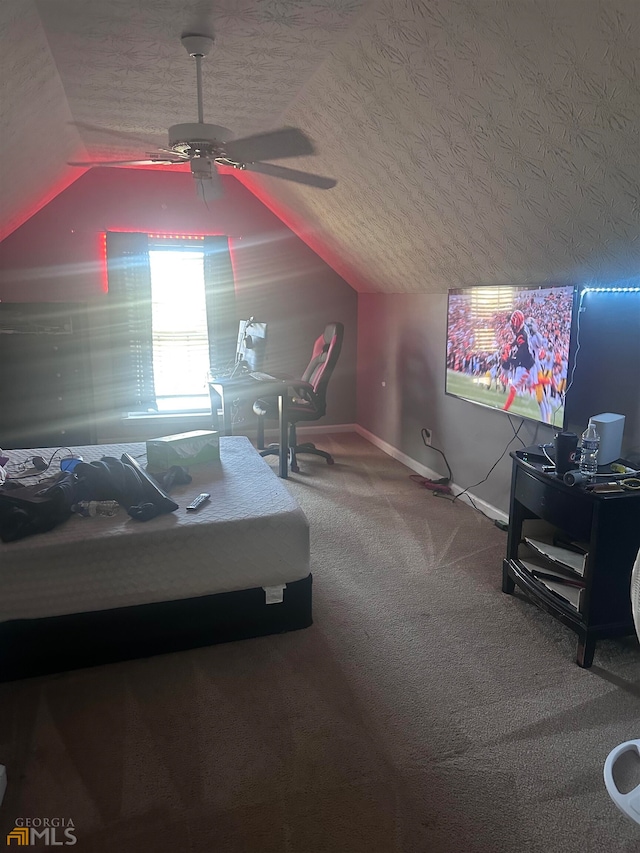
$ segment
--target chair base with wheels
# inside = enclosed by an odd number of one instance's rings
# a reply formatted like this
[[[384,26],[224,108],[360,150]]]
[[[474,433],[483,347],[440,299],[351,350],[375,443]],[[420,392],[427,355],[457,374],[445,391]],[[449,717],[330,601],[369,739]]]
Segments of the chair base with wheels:
[[[310,362],[300,380],[288,381],[287,413],[288,427],[288,463],[291,471],[295,473],[299,472],[297,454],[311,454],[324,458],[329,465],[334,465],[334,459],[328,452],[319,449],[311,442],[297,443],[296,423],[314,421],[324,416],[326,412],[326,394],[328,382],[340,353],[344,331],[343,324],[334,322],[327,325],[323,333],[315,342]],[[257,400],[252,409],[258,417],[257,428],[257,446],[261,456],[279,455],[279,445],[264,446],[264,420],[278,418],[278,400],[266,398]]]
[[[296,424],[289,423],[288,450],[288,461],[289,469],[296,474],[300,471],[297,461],[297,454],[311,454],[324,458],[329,466],[335,464],[333,457],[326,451],[319,449],[312,442],[297,443]],[[262,417],[259,412],[255,412],[258,414],[258,423],[257,446],[261,456],[264,457],[271,455],[279,455],[280,452],[279,445],[275,443],[265,447],[264,442],[264,414]]]

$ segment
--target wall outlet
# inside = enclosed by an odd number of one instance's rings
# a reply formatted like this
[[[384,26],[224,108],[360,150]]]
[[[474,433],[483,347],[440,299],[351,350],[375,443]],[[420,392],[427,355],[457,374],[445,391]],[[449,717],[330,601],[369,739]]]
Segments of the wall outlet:
[[[424,441],[427,446],[431,446],[432,440],[432,430],[428,429],[429,428],[424,428],[423,431],[423,435]]]

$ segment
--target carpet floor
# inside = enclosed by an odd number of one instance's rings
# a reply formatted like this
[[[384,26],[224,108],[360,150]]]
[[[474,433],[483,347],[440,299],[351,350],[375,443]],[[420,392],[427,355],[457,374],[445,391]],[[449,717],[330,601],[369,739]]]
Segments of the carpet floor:
[[[2,843],[18,817],[72,819],[79,853],[486,853],[629,853],[640,850],[640,829],[617,810],[604,788],[602,769],[607,753],[620,742],[640,737],[640,651],[635,637],[599,642],[591,670],[575,665],[576,636],[519,595],[501,593],[501,566],[507,535],[469,505],[436,497],[409,479],[410,471],[355,434],[320,435],[316,443],[336,455],[334,467],[315,457],[300,456],[301,471],[286,482],[311,522],[314,625],[306,630],[0,685],[0,763],[6,764],[9,783],[1,811]]]

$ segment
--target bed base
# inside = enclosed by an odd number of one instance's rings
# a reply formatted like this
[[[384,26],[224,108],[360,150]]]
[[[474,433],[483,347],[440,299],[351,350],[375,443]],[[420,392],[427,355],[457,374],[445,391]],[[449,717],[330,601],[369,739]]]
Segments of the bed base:
[[[286,585],[282,603],[265,604],[265,591],[259,588],[179,600],[62,616],[10,621],[0,624],[0,681],[9,681],[179,651],[216,644],[302,629],[312,624],[312,574]]]

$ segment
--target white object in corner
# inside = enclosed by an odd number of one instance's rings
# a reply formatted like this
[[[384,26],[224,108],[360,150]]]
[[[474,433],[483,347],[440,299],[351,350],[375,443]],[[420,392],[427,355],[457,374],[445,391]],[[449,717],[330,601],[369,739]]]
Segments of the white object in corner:
[[[5,791],[6,791],[7,783],[6,767],[4,765],[0,765],[0,806],[2,803],[3,799]]]
[[[605,784],[608,792],[615,805],[628,817],[636,823],[640,825],[640,784],[629,792],[624,793],[617,787],[613,775],[613,767],[622,754],[628,752],[640,753],[640,740],[633,740],[621,744],[610,752],[605,762],[604,771]]]
[[[621,455],[621,451],[625,421],[625,415],[610,413],[597,414],[589,418],[594,424],[600,438],[600,442],[597,462],[599,466],[606,465],[617,460]]]
[[[631,791],[624,793],[619,789],[614,779],[613,770],[615,763],[624,753],[635,752],[640,756],[640,740],[630,740],[619,745],[610,752],[605,762],[604,769],[604,779],[607,790],[612,800],[619,809],[636,823],[640,825],[640,784]],[[639,550],[632,570],[631,581],[631,595],[632,613],[637,634],[640,639],[640,552]]]

